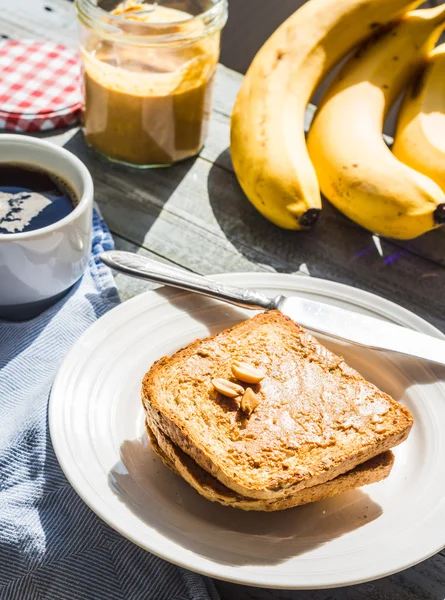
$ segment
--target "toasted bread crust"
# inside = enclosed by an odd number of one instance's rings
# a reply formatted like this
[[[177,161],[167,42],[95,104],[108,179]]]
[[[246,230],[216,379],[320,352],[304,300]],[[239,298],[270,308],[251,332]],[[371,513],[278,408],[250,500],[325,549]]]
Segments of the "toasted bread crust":
[[[293,496],[298,490],[327,482],[382,453],[405,440],[414,421],[408,410],[372,385],[279,311],[270,311],[256,316],[210,338],[196,341],[169,357],[164,357],[154,364],[143,380],[142,400],[151,423],[207,472],[239,495],[268,500]],[[266,378],[254,389],[261,400],[255,412],[248,420],[243,418],[235,402],[222,397],[212,388],[211,381],[214,377],[232,378],[230,367],[232,360],[247,360],[266,371]]]
[[[249,498],[236,494],[202,469],[189,455],[184,452],[159,430],[151,430],[147,423],[147,431],[153,451],[159,456],[165,465],[185,480],[201,495],[211,501],[247,511],[260,511],[267,512],[278,511],[326,499],[347,491],[383,480],[390,474],[394,461],[394,456],[391,451],[383,453],[328,482],[303,489],[296,492],[293,496],[280,499],[264,500]]]

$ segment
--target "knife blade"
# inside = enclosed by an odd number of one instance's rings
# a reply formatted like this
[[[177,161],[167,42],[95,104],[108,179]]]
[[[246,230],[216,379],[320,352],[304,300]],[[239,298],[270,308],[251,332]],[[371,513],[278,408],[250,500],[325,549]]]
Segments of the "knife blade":
[[[288,297],[281,299],[278,303],[279,310],[304,327],[337,339],[345,340],[358,345],[378,350],[390,351],[426,360],[445,365],[445,341],[395,324],[327,304],[298,297]]]
[[[128,275],[187,290],[250,309],[280,310],[300,325],[313,331],[369,348],[398,353],[445,365],[445,341],[389,322],[341,308],[296,296],[289,297],[281,296],[270,298],[258,291],[225,284],[133,253],[120,251],[109,251],[101,254],[100,259],[110,267]]]

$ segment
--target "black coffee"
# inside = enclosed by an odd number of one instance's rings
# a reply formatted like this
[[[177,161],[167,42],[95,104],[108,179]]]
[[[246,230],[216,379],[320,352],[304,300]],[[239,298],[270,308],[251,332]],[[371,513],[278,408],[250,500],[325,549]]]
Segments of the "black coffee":
[[[78,202],[76,195],[70,186],[60,177],[48,171],[30,165],[17,163],[12,164],[0,163],[0,234],[7,234],[18,233],[36,230],[52,224],[62,219],[73,211]]]

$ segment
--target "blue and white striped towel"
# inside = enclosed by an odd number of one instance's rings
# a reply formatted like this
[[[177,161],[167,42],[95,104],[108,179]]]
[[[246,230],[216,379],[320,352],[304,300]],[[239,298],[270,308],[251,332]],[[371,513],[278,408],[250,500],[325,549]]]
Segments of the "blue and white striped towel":
[[[99,252],[113,248],[112,238],[100,216],[95,212],[93,226],[93,255],[87,272],[69,295],[34,320],[20,323],[0,323],[0,600],[217,600],[218,596],[212,581],[169,564],[141,549],[122,537],[103,522],[88,508],[69,485],[58,464],[50,440],[47,423],[48,395],[57,370],[64,356],[81,333],[104,313],[120,302],[110,271],[98,259]]]

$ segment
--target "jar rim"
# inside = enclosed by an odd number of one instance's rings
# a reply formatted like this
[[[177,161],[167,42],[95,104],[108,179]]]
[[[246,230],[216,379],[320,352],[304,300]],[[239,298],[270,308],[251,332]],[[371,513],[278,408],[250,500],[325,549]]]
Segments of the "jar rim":
[[[216,31],[221,30],[227,21],[228,11],[228,0],[211,0],[213,4],[203,12],[183,20],[167,22],[153,22],[147,23],[132,21],[141,33],[137,34],[131,34],[122,31],[119,25],[132,23],[118,15],[113,15],[96,4],[91,0],[75,0],[75,7],[80,21],[88,27],[100,29],[103,35],[108,39],[120,40],[124,37],[126,41],[142,44],[163,43],[171,43],[177,41],[195,41]],[[198,27],[194,36],[193,31],[189,26],[194,23],[205,25]],[[179,30],[172,31],[175,27]]]

